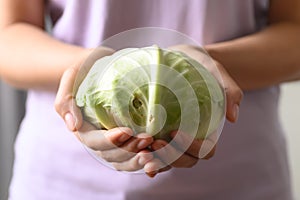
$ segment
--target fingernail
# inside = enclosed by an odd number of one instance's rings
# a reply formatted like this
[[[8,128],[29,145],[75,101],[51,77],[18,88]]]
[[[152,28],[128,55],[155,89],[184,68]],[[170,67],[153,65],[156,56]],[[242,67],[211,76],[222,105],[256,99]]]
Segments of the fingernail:
[[[239,106],[236,104],[234,104],[233,109],[233,113],[234,121],[238,121],[237,120],[239,116]]]
[[[149,144],[147,140],[142,139],[142,141],[141,139],[137,145],[137,148],[142,149],[146,148]]]
[[[74,131],[75,129],[75,121],[73,115],[71,113],[67,113],[65,116],[65,121],[69,130]]]

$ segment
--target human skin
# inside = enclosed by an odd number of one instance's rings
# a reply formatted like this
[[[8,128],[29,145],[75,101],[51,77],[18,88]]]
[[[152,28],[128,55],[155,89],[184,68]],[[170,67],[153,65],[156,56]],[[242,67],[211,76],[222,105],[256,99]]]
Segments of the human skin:
[[[227,120],[234,122],[238,116],[238,106],[242,97],[239,87],[243,90],[254,90],[285,82],[300,79],[300,0],[272,0],[270,5],[269,18],[270,25],[263,31],[233,40],[205,46],[206,51],[215,59],[218,67],[225,71],[222,75],[225,80],[230,80],[225,83],[227,96],[231,99],[227,105]],[[0,78],[18,88],[44,90],[56,92],[59,86],[59,81],[64,73],[63,82],[70,82],[76,75],[76,68],[90,54],[91,50],[59,41],[49,36],[44,30],[44,0],[1,0],[0,5]],[[83,125],[79,112],[71,109],[72,92],[63,83],[60,87],[59,97],[56,103],[56,108],[70,129],[75,132]],[[109,134],[105,139],[122,148],[130,147],[132,151],[137,151],[137,144],[137,140],[143,140],[147,144],[152,144],[154,150],[157,143],[164,143],[164,141],[153,142],[146,135],[144,139],[128,137],[123,143],[116,144],[116,139],[129,134],[119,131],[111,138]],[[190,167],[197,163],[198,159],[189,150],[168,167]],[[197,57],[197,49],[190,46],[180,46],[181,50],[193,57]],[[109,49],[103,48],[102,55],[108,55],[113,52]],[[137,159],[133,159],[132,163],[137,163]],[[136,165],[137,169],[145,166]],[[200,142],[194,146],[201,146]]]

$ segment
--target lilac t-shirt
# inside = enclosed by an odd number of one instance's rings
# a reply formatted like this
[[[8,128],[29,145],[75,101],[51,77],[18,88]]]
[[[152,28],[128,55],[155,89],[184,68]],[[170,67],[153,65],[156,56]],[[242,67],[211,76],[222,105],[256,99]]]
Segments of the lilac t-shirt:
[[[292,199],[285,140],[278,117],[278,104],[279,92],[277,86],[256,91],[246,92],[240,111],[239,121],[234,124],[226,123],[217,148],[216,155],[211,159],[207,161],[200,160],[197,165],[190,169],[173,169],[152,179],[143,174],[130,174],[115,171],[97,162],[83,147],[73,134],[68,131],[64,123],[55,111],[53,105],[56,94],[37,91],[29,91],[27,103],[26,115],[16,142],[15,149],[16,154],[13,178],[10,189],[10,200],[55,200],[59,199],[66,200],[83,199],[94,200],[102,199],[106,200],[137,199],[194,199],[217,200],[221,199],[254,200],[288,200]],[[105,39],[128,29],[143,27],[161,27],[178,31],[189,36],[202,45],[228,40],[256,32],[263,28],[266,24],[266,17],[268,6],[268,0],[50,0],[48,7],[54,23],[52,35],[59,40],[69,43],[87,47],[97,47]]]

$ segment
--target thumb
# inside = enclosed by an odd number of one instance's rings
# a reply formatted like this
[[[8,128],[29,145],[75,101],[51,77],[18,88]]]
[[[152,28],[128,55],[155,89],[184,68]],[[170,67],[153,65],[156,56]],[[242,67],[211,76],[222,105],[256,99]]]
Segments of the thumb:
[[[55,102],[55,108],[57,112],[64,120],[67,126],[70,131],[76,131],[81,127],[82,123],[82,115],[80,110],[76,105],[73,93],[74,85],[78,71],[77,68],[68,68],[64,73],[62,77],[56,97]]]
[[[242,100],[243,96],[243,92],[242,91],[233,79],[228,75],[224,77],[225,90],[227,103],[226,109],[227,109],[226,115],[227,119],[231,122],[236,122],[238,118],[239,114],[239,110],[240,104]]]
[[[223,80],[223,84],[222,85],[224,88],[226,96],[226,118],[231,122],[236,122],[238,118],[239,114],[239,110],[240,104],[243,98],[243,93],[241,89],[238,85],[233,79],[221,63],[216,60],[214,60],[215,63],[221,75]]]

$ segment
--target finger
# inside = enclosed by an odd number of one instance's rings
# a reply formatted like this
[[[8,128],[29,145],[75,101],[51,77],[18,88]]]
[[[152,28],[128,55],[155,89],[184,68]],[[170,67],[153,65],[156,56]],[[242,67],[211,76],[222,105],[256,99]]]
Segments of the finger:
[[[160,159],[162,159],[163,162],[173,167],[178,168],[189,168],[195,165],[198,161],[198,159],[183,152],[177,149],[170,145],[168,145],[168,143],[162,140],[156,140],[152,145],[153,150],[155,150],[156,155],[158,155]]]
[[[180,157],[171,164],[172,167],[179,168],[190,168],[197,164],[198,160],[198,159],[187,154],[183,153]]]
[[[216,150],[217,142],[219,138],[220,134],[219,136],[217,129],[216,131],[210,134],[206,139],[202,141],[202,143],[199,154],[198,153],[198,158],[203,159],[207,159],[205,160],[212,158],[214,155]]]
[[[93,51],[93,54],[91,49],[87,49],[83,55],[77,60],[79,60],[74,66],[67,69],[64,73],[61,79],[56,98],[55,103],[55,108],[58,113],[64,120],[69,130],[74,131],[78,130],[82,124],[82,115],[80,110],[77,106],[74,100],[75,95],[79,86],[93,64],[96,60],[104,56],[112,54],[114,50],[104,47],[100,47]]]
[[[224,83],[224,87],[226,95],[226,99],[227,103],[226,108],[227,110],[226,115],[227,119],[231,122],[236,122],[238,118],[239,114],[239,107],[243,97],[243,93],[239,86],[237,84],[231,77],[226,70],[222,67],[218,68],[221,72],[223,79]]]
[[[133,158],[138,153],[134,152],[130,152],[125,150],[121,148],[114,148],[114,149],[103,151],[95,151],[95,154],[100,157],[104,160],[111,163],[122,163],[127,161]]]
[[[55,108],[58,113],[64,120],[69,130],[74,131],[78,130],[81,127],[82,123],[82,117],[80,109],[76,106],[76,104],[74,100],[73,91],[73,85],[76,78],[77,72],[78,72],[76,68],[68,68],[64,73],[61,80],[60,87],[59,87],[55,101]]]
[[[168,171],[171,169],[172,169],[172,167],[168,165],[162,168],[157,171],[147,172],[145,172],[147,176],[149,176],[151,178],[155,177],[158,173],[160,173]],[[161,166],[163,166],[162,164]]]
[[[203,140],[193,138],[191,135],[178,131],[172,131],[170,135],[173,140],[176,144],[176,145],[180,150],[185,152],[190,155],[196,158],[198,158],[199,154],[203,141]],[[187,147],[187,144],[191,144],[189,145]]]
[[[213,147],[210,151],[206,152],[204,151],[202,155],[200,152],[199,157],[201,159],[208,160],[213,157],[216,151],[216,149],[217,145],[213,146]]]
[[[187,53],[188,55],[206,67],[208,71],[210,71],[214,76],[220,83],[224,88],[226,93],[227,107],[227,111],[226,115],[227,119],[231,122],[236,122],[238,118],[239,112],[239,106],[242,99],[243,95],[242,91],[237,84],[231,77],[222,64],[215,60],[212,60],[210,56],[209,57],[207,53],[205,53],[204,49],[199,47],[187,45],[178,45],[180,46],[176,46],[170,47],[170,49],[177,50]]]
[[[92,149],[96,151],[104,151],[108,150],[113,149],[122,145],[133,136],[133,131],[130,129],[126,127],[120,127],[108,130],[93,130],[84,123],[84,125],[82,129],[80,129],[79,134],[82,142],[87,146]]]
[[[99,152],[99,154],[98,155],[102,157],[104,159],[109,162],[123,162],[127,160],[128,160],[134,156],[140,151],[143,149],[147,148],[153,141],[153,139],[152,137],[148,135],[142,136],[138,135],[137,137],[133,137],[124,144],[118,148],[114,148],[109,150]]]
[[[168,165],[164,167],[160,169],[159,169],[158,173],[160,173],[168,171],[173,168],[171,167],[173,166]]]
[[[176,148],[177,147],[182,151],[191,156],[197,159],[199,158],[203,159],[207,159],[212,158],[214,154],[216,149],[216,145],[218,138],[218,136],[217,132],[215,132],[211,134],[204,140],[197,139],[193,139],[190,135],[182,132],[177,131],[173,131],[170,135],[173,140],[176,144]],[[190,144],[187,149],[183,149],[186,147],[186,144]]]
[[[147,162],[151,162],[151,161],[153,158],[153,154],[150,152],[146,150],[145,150],[143,151],[142,151],[137,154],[132,158],[124,162],[112,162],[112,164],[116,170],[123,171],[136,171],[144,168],[144,167]]]
[[[74,132],[75,136],[84,144],[84,141],[82,137],[81,138],[81,133],[86,133],[88,132],[97,130],[97,128],[88,122],[87,121],[83,121],[83,123],[79,130]]]
[[[225,83],[226,85],[230,85],[231,84],[227,82],[231,82],[232,83],[231,86],[225,88],[227,104],[226,107],[227,110],[226,115],[227,119],[231,122],[235,122],[238,120],[239,114],[239,109],[241,101],[243,97],[243,93],[242,92],[236,84],[234,83],[236,85],[233,85],[232,81],[227,80]]]
[[[242,100],[243,96],[243,92],[224,67],[221,63],[216,60],[212,60],[208,55],[207,58],[204,62],[208,63],[204,66],[211,66],[209,70],[219,82],[225,90],[227,103],[226,107],[227,109],[226,115],[227,119],[231,122],[236,122],[238,118],[239,112],[239,106]],[[215,67],[212,66],[217,66]]]
[[[161,159],[155,158],[145,164],[144,169],[144,170],[146,174],[147,175],[151,178],[155,177],[158,173],[166,171],[171,169],[172,167],[168,165],[167,165],[160,160]]]

